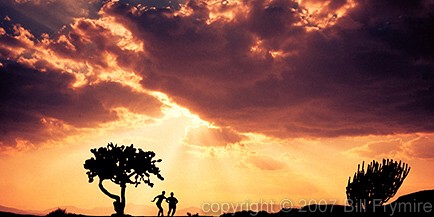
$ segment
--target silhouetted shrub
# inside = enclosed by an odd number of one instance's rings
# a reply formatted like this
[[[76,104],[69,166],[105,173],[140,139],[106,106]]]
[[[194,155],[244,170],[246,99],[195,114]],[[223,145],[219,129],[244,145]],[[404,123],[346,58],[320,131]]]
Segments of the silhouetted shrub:
[[[365,172],[364,163],[363,161],[361,168],[358,164],[358,171],[354,174],[353,181],[349,178],[346,190],[347,198],[350,205],[366,211],[372,210],[373,206],[380,206],[394,196],[411,169],[407,164],[387,159],[383,159],[382,164],[374,160],[367,167]]]
[[[45,216],[49,216],[52,217],[59,216],[66,216],[68,213],[67,214],[66,209],[63,209],[59,208],[57,209],[53,211],[52,211]]]

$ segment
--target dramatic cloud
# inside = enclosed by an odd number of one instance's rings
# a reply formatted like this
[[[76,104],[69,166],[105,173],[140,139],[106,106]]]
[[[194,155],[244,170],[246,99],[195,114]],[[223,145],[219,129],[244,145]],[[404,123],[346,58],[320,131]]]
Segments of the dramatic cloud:
[[[160,116],[160,102],[148,95],[140,93],[135,93],[130,89],[115,83],[101,83],[97,85],[85,86],[77,89],[70,87],[74,80],[73,76],[55,71],[47,71],[43,72],[23,66],[19,64],[6,62],[0,70],[1,93],[0,97],[1,103],[0,111],[2,123],[0,126],[1,136],[0,142],[7,145],[15,144],[17,138],[31,141],[35,143],[65,135],[75,128],[93,127],[103,123],[116,120],[118,117],[113,108],[124,107],[135,113],[144,113],[151,116]],[[53,126],[58,128],[50,130],[51,135],[47,130]]]
[[[253,132],[285,138],[294,137],[329,137],[359,135],[428,132],[434,131],[434,58],[432,1],[309,1],[274,0],[270,1],[171,1],[154,2],[130,1],[89,2],[102,7],[97,17],[90,16],[98,10],[80,5],[87,10],[65,16],[69,25],[56,34],[36,36],[26,26],[26,21],[14,16],[20,7],[34,6],[47,9],[57,4],[65,6],[71,1],[7,1],[3,4],[0,34],[1,76],[14,81],[3,85],[15,96],[4,97],[5,121],[23,124],[12,128],[2,127],[5,137],[18,138],[21,131],[30,134],[34,131],[24,131],[30,126],[38,131],[42,118],[51,118],[72,127],[86,127],[117,119],[114,107],[125,107],[134,112],[142,112],[153,116],[159,114],[159,103],[148,91],[161,91],[175,102],[224,130],[217,133],[214,128],[199,132],[191,131],[188,138],[191,143],[219,146],[242,140],[236,132]],[[13,112],[19,113],[20,121],[12,121]],[[217,143],[203,142],[204,138],[215,138]],[[41,20],[29,16],[30,21]],[[33,107],[36,102],[41,105]]]
[[[81,128],[96,127],[103,123],[118,120],[117,108],[125,108],[130,112],[156,117],[161,115],[161,102],[138,87],[137,82],[140,78],[122,69],[117,64],[117,56],[128,54],[132,51],[120,45],[130,42],[125,37],[121,37],[92,20],[80,19],[71,26],[71,30],[52,39],[45,36],[41,39],[37,39],[26,29],[20,25],[14,24],[9,20],[4,20],[0,38],[0,71],[2,92],[1,97],[1,137],[0,142],[4,145],[19,145],[20,141],[36,144],[46,140],[63,138]]]
[[[313,13],[310,5],[301,5],[294,1],[232,1],[212,4],[191,1],[179,11],[167,9],[149,9],[113,3],[105,5],[102,12],[107,16],[112,16],[143,42],[146,55],[141,57],[143,79],[142,83],[145,88],[161,91],[171,96],[179,103],[220,126],[230,126],[239,131],[263,133],[282,137],[313,136],[328,137],[332,136],[426,132],[433,130],[434,92],[433,57],[434,47],[431,39],[434,35],[432,24],[434,18],[430,12],[432,5],[429,1],[416,1],[409,3],[390,1],[369,1],[357,2],[333,1],[322,5],[320,14]]]
[[[127,60],[119,58],[121,56],[126,58],[134,54],[134,50],[138,47],[125,29],[120,27],[114,30],[109,30],[106,26],[110,24],[106,19],[104,27],[101,20],[78,19],[71,25],[71,29],[52,38],[47,34],[38,39],[29,30],[7,18],[1,22],[2,26],[0,30],[0,70],[2,94],[0,98],[2,103],[1,109],[2,123],[0,127],[1,133],[0,144],[9,146],[13,145],[17,147],[27,144],[37,144],[46,140],[59,139],[71,134],[82,128],[96,127],[103,123],[118,120],[117,108],[125,108],[130,112],[142,114],[153,117],[161,116],[161,102],[142,89],[138,84],[140,78],[129,71],[128,67],[119,67],[120,64],[128,64]]]

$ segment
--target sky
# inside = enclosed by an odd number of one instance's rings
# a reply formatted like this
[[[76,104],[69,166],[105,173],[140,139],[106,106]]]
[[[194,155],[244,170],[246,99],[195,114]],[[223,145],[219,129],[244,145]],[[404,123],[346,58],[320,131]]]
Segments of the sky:
[[[153,151],[163,160],[159,165],[164,182],[153,177],[154,186],[127,186],[127,203],[152,205],[150,200],[163,190],[175,192],[181,207],[201,207],[207,203],[280,202],[289,200],[295,207],[322,201],[345,204],[345,188],[349,177],[355,173],[359,163],[388,158],[409,163],[411,171],[396,196],[434,187],[432,169],[434,162],[434,0],[254,0],[119,0],[5,0],[0,2],[0,195],[0,205],[22,209],[42,210],[62,205],[71,205],[83,208],[111,206],[112,201],[99,190],[96,183],[89,183],[83,165],[85,160],[91,157],[90,149],[112,143],[130,145]],[[120,190],[107,182],[108,188],[115,193]]]

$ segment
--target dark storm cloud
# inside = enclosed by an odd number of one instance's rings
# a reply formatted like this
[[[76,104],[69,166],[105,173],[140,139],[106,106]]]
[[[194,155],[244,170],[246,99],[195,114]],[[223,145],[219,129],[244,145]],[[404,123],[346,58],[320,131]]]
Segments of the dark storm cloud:
[[[135,93],[117,83],[103,83],[96,85],[80,87],[75,89],[70,86],[75,81],[74,77],[68,74],[53,70],[43,72],[30,68],[24,66],[15,62],[7,61],[3,60],[3,65],[0,69],[0,99],[1,103],[0,110],[1,119],[0,130],[0,142],[4,145],[11,145],[15,144],[15,138],[24,139],[36,144],[49,139],[56,139],[56,137],[46,131],[48,121],[53,120],[58,124],[71,126],[75,129],[86,127],[95,127],[102,123],[113,121],[118,119],[116,112],[111,108],[121,107],[125,107],[134,112],[139,113],[143,113],[154,116],[160,115],[159,109],[160,103],[150,95]],[[64,136],[66,130],[62,128],[56,135],[59,137]]]
[[[323,28],[311,30],[312,23],[306,24],[302,6],[293,1],[276,1],[267,2],[261,1],[243,1],[239,4],[248,8],[244,13],[235,13],[233,20],[217,19],[210,23],[210,15],[216,9],[224,12],[224,5],[211,7],[206,4],[190,1],[188,8],[192,14],[176,16],[174,10],[132,10],[130,6],[122,4],[108,4],[103,9],[103,13],[114,17],[142,40],[148,55],[141,58],[144,87],[164,92],[205,119],[222,126],[230,126],[239,131],[264,133],[283,137],[302,136],[332,136],[429,132],[434,130],[434,64],[433,27],[434,11],[431,1],[357,1],[355,7],[350,9],[334,23]],[[332,1],[328,6],[328,12],[322,14],[333,14],[348,2],[342,1]],[[273,58],[273,52],[282,54]]]

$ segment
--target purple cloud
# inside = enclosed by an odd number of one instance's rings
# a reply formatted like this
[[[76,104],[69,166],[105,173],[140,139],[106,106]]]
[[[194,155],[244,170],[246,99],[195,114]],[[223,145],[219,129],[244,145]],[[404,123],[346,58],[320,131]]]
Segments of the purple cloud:
[[[377,3],[373,1],[358,2],[333,24],[316,30],[311,29],[312,23],[306,24],[302,6],[293,1],[249,1],[238,3],[247,9],[242,13],[234,13],[232,20],[222,19],[210,20],[213,11],[224,11],[226,6],[212,6],[191,1],[187,7],[191,14],[179,15],[177,11],[168,9],[142,10],[121,4],[108,4],[103,9],[104,13],[115,18],[143,41],[147,55],[142,56],[143,87],[168,93],[179,103],[191,109],[205,119],[222,126],[230,126],[239,131],[256,132],[282,137],[312,136],[319,137],[420,132],[431,132],[434,128],[433,116],[434,106],[433,67],[432,56],[434,51],[432,41],[434,34],[431,27],[433,18],[427,5],[428,1]],[[343,7],[341,2],[336,5],[329,3],[327,14],[331,14]]]

